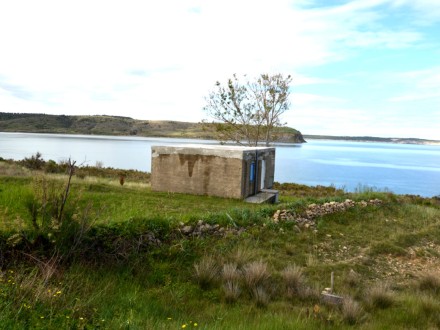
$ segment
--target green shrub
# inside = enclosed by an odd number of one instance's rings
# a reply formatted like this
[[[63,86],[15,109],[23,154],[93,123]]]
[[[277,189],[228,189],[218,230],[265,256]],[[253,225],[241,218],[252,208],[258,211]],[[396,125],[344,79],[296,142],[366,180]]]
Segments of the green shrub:
[[[45,162],[42,158],[42,154],[40,152],[36,152],[36,154],[31,156],[30,158],[27,157],[22,160],[21,163],[23,166],[29,169],[34,170],[41,170],[45,164]]]
[[[49,160],[45,163],[44,170],[47,173],[63,173],[65,169],[61,168],[54,160]]]

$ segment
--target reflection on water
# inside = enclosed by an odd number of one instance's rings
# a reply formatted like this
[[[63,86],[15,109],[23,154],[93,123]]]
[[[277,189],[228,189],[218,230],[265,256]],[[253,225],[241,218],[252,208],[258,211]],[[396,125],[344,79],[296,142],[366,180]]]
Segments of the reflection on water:
[[[440,195],[440,146],[414,145],[337,141],[310,140],[303,145],[287,144],[276,144],[276,157],[275,180],[281,182],[293,182],[311,185],[332,185],[352,191],[360,185],[392,190],[397,193],[419,194],[425,196]],[[63,160],[70,157],[82,165],[93,165],[101,161],[106,167],[151,171],[151,145],[198,144],[218,144],[214,141],[182,139],[101,136],[12,133],[0,133],[0,157],[7,159],[22,159],[30,156],[38,151],[42,153],[44,159]]]

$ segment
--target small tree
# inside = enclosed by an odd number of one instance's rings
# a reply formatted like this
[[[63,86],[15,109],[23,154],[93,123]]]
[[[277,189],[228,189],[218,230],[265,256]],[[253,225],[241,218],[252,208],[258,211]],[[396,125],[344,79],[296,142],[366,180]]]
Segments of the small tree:
[[[249,80],[245,75],[242,83],[235,73],[228,81],[226,86],[217,81],[215,87],[206,99],[207,104],[204,109],[214,120],[213,124],[221,141],[233,141],[241,145],[245,144],[255,146],[260,142],[264,142],[267,145],[275,139],[274,129],[284,125],[281,121],[281,115],[290,108],[290,103],[289,99],[290,93],[289,86],[291,82],[291,76],[284,77],[282,74],[268,75],[270,74],[261,74],[257,79]]]

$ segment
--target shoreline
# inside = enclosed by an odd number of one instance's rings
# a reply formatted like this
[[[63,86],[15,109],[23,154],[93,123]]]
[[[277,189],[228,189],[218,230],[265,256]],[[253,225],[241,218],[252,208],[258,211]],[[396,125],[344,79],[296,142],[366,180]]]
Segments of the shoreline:
[[[385,143],[396,144],[419,145],[440,146],[440,140],[430,140],[414,138],[387,138],[375,137],[335,136],[303,135],[305,142],[302,143],[307,143],[307,140],[338,141],[356,142],[365,143]],[[67,132],[66,133],[58,132],[43,132],[21,131],[0,131],[0,134],[4,133],[7,134],[32,134],[55,135],[63,135],[89,137],[88,136],[96,138],[103,137],[136,138],[152,138],[187,139],[196,140],[217,141],[214,139],[207,138],[187,137],[184,136],[180,137],[175,136],[153,135],[148,136],[136,135],[120,135],[98,134],[71,133]],[[292,142],[274,141],[273,144],[276,145],[280,143],[291,144],[302,144],[297,142]]]
[[[389,138],[373,137],[339,136],[327,136],[307,135],[303,135],[306,140],[310,140],[337,141],[359,142],[368,143],[385,143],[396,144],[419,145],[425,145],[438,146],[440,145],[440,141],[436,140],[432,140],[413,138]]]

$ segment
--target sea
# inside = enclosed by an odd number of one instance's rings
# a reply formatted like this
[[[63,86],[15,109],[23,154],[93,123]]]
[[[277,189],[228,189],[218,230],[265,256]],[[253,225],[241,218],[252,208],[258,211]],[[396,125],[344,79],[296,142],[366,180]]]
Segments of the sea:
[[[350,192],[368,189],[428,197],[440,195],[440,145],[403,144],[325,140],[309,140],[305,144],[276,144],[275,181],[302,184],[313,186],[319,185],[336,187]],[[120,136],[71,135],[63,134],[10,133],[0,132],[0,158],[19,160],[39,152],[45,160],[51,159],[57,162],[70,158],[82,166],[100,166],[124,169],[132,169],[149,172],[151,168],[151,146],[158,145],[197,144],[219,144],[215,141],[187,139]]]

